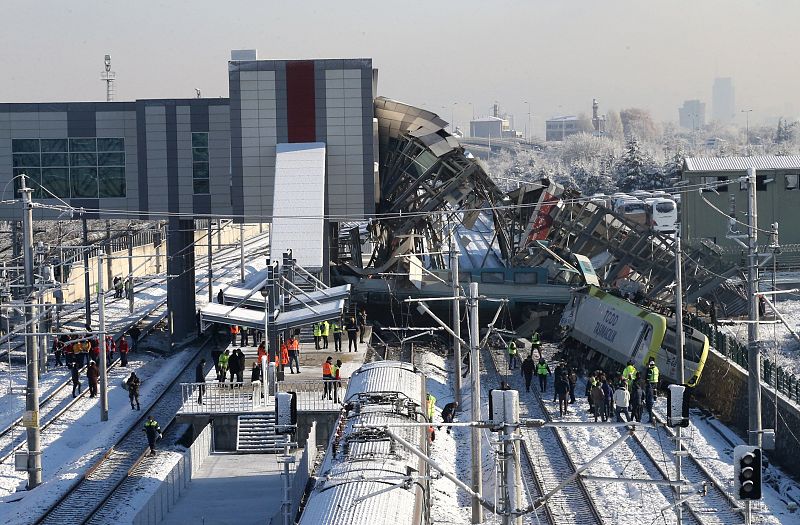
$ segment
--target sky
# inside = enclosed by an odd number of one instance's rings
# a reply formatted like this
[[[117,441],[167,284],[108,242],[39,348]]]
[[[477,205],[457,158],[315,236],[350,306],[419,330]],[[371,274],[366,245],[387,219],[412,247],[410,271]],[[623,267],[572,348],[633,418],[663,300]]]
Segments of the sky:
[[[669,2],[623,0],[427,1],[383,2],[379,1],[175,0],[2,0],[4,31],[0,33],[0,102],[105,101],[105,87],[100,78],[105,53],[111,53],[118,100],[193,97],[198,87],[204,97],[227,97],[227,62],[231,49],[258,49],[259,58],[292,59],[370,57],[379,71],[378,94],[422,106],[463,127],[472,116],[489,116],[493,103],[514,116],[517,130],[525,130],[531,112],[531,127],[541,135],[545,119],[560,114],[591,113],[591,98],[598,98],[601,112],[630,107],[646,108],[660,121],[677,121],[677,109],[685,99],[704,99],[711,114],[711,86],[715,77],[733,77],[737,110],[752,109],[751,124],[767,118],[800,116],[800,70],[796,67],[798,0],[673,0]]]

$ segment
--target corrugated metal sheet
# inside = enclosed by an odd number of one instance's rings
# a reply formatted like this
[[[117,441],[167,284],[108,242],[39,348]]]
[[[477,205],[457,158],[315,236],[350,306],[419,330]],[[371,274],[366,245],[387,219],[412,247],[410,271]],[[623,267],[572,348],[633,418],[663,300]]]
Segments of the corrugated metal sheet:
[[[410,364],[385,361],[381,361],[364,365],[351,375],[349,384],[345,398],[345,402],[360,393],[367,392],[398,392],[421,404],[423,400],[419,399],[422,386],[422,377],[414,372],[414,368]]]
[[[775,169],[800,169],[800,155],[787,155],[785,156],[761,156],[739,157],[686,157],[684,165],[684,171],[701,171],[705,172],[720,171],[745,171],[751,167],[764,170]]]
[[[357,498],[366,496],[389,487],[389,483],[370,481],[353,481],[315,494],[310,498],[299,523],[303,525],[335,524],[350,525],[410,525],[414,523],[415,497],[413,492],[403,489],[399,489],[369,497],[359,503],[353,503]]]

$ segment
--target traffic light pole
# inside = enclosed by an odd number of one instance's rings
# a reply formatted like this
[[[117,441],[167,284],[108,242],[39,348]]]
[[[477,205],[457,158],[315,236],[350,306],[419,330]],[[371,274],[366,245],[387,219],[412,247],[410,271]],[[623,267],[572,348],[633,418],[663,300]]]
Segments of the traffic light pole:
[[[26,417],[23,421],[27,435],[28,456],[27,460],[28,482],[27,490],[32,490],[42,483],[41,446],[40,442],[39,409],[38,356],[33,318],[32,305],[34,286],[33,235],[32,212],[33,204],[31,199],[32,189],[26,187],[25,176],[21,176],[21,190],[23,201],[23,249],[25,284],[25,329],[28,334],[26,338],[27,370],[26,395]]]

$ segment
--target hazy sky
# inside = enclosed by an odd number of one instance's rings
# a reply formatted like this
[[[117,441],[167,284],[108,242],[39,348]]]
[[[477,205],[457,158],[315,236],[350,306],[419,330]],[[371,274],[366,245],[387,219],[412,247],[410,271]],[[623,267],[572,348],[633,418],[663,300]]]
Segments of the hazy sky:
[[[543,127],[543,119],[561,113],[591,112],[591,98],[599,98],[602,110],[636,107],[649,108],[657,119],[677,121],[677,108],[684,99],[705,99],[709,115],[712,80],[718,76],[733,76],[737,109],[752,108],[751,120],[781,115],[797,117],[800,75],[797,65],[799,0],[705,0],[637,1],[632,0],[466,1],[362,1],[128,0],[1,0],[0,9],[6,22],[0,36],[0,102],[105,100],[105,86],[99,79],[105,53],[110,53],[117,76],[117,99],[192,97],[197,86],[205,97],[227,96],[227,61],[231,48],[258,48],[259,58],[308,58],[371,57],[379,72],[379,94],[423,106],[463,125],[470,117],[488,115],[494,101],[516,116],[517,129],[524,130],[529,102],[537,131]]]

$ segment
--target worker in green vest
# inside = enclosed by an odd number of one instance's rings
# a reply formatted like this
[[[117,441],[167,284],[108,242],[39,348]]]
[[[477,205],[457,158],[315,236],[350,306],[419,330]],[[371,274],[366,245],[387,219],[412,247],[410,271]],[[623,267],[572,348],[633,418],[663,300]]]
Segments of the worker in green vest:
[[[340,319],[331,322],[330,327],[333,334],[335,350],[337,352],[341,352],[342,327],[342,323]]]
[[[436,398],[430,392],[427,396],[427,415],[430,422],[434,421],[433,420],[435,408]]]
[[[648,363],[646,375],[645,403],[651,422],[653,421],[653,409],[655,400],[657,396],[657,389],[659,378],[659,370],[653,357],[650,357]]]
[[[322,330],[321,327],[321,323],[314,323],[312,329],[313,327],[313,335],[316,349],[319,350],[321,349],[321,344],[320,346]]]
[[[551,373],[549,367],[544,358],[540,358],[536,368],[536,372],[539,380],[540,386],[540,391],[543,393],[547,390],[547,378]]]
[[[517,363],[517,347],[515,341],[511,340],[508,344],[507,352],[508,350],[508,356],[509,370],[514,370]]]
[[[323,342],[323,349],[328,349],[328,340],[330,325],[328,321],[324,319],[320,325],[320,332]]]
[[[631,392],[632,390],[633,382],[636,380],[638,373],[632,361],[628,361],[627,365],[624,369],[622,374],[623,378],[627,383],[628,391]]]
[[[541,342],[540,335],[538,331],[533,331],[535,332],[531,335],[531,339],[532,350],[537,352],[540,358],[542,357],[541,350]]]
[[[218,370],[219,368],[218,380],[220,383],[224,383],[229,363],[230,353],[229,349],[227,349],[219,356],[218,363]]]

